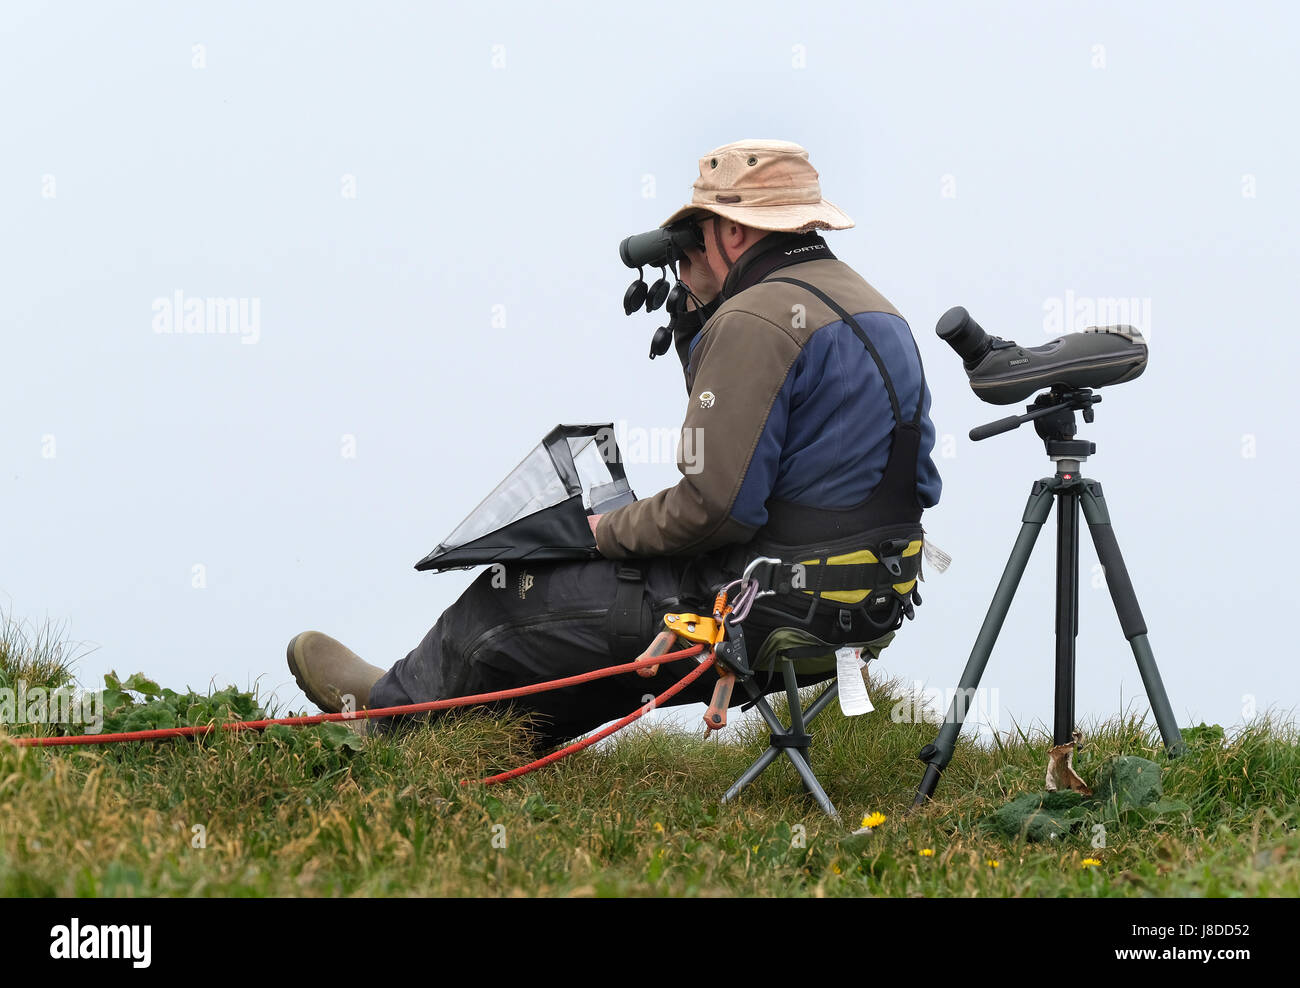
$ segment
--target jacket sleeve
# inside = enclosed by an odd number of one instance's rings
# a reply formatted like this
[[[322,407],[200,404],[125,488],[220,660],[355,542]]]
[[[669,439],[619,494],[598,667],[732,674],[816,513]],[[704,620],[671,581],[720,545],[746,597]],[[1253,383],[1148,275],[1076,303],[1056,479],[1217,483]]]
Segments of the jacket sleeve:
[[[695,338],[701,330],[703,325],[700,312],[694,309],[672,317],[669,326],[673,333],[673,340],[675,349],[681,363],[689,394],[689,380],[686,376],[690,362],[691,345]]]
[[[746,311],[733,309],[716,316],[695,345],[692,387],[679,444],[677,466],[683,477],[675,486],[602,516],[596,531],[597,546],[603,555],[612,558],[700,553],[724,544],[748,542],[766,520],[765,504],[775,482],[788,413],[785,384],[800,348],[787,330],[765,318]]]

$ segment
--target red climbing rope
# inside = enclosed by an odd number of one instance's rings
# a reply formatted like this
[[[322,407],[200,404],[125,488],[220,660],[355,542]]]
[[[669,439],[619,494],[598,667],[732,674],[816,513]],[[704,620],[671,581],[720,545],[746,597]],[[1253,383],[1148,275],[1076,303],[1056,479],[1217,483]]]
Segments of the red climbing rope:
[[[490,693],[345,713],[336,713],[247,721],[237,721],[181,727],[103,734],[43,737],[17,737],[6,739],[20,747],[43,747],[102,744],[190,736],[204,736],[215,731],[258,730],[277,725],[296,726],[413,714],[509,699],[563,688],[617,675],[666,662],[676,661],[698,655],[705,647],[698,644],[682,650],[558,679]],[[667,698],[692,681],[712,662],[711,658],[660,697]],[[639,716],[638,712],[627,723]]]
[[[646,668],[651,676],[658,665],[698,655],[708,647],[709,655],[693,669],[649,703],[584,739],[523,766],[482,780],[484,785],[491,785],[522,776],[591,746],[637,720],[650,710],[679,693],[715,665],[714,647],[726,631],[721,621],[734,609],[727,606],[728,591],[739,585],[743,589],[736,602],[736,621],[743,620],[758,593],[758,582],[749,577],[756,563],[751,563],[742,579],[726,586],[719,591],[714,604],[714,619],[719,622],[719,634],[712,636],[707,647],[697,636],[682,632],[681,637],[696,638],[698,643],[680,651],[653,654],[660,645],[659,637],[646,649],[645,658],[577,675],[521,687],[477,695],[352,712],[222,723],[106,734],[8,739],[20,747],[45,747],[100,744],[191,736],[205,736],[215,731],[258,730],[273,726],[304,726],[330,722],[407,715],[504,700],[559,689]],[[718,700],[719,692],[715,691],[715,704],[721,702],[723,724],[730,690],[728,685],[722,701]]]
[[[695,680],[714,664],[714,658],[712,654],[656,698],[620,720],[603,728],[597,733],[526,765],[482,780],[484,785],[491,785],[518,777],[550,764],[594,744],[627,726],[664,701],[675,695]],[[467,779],[461,785],[469,784]]]
[[[19,747],[45,747],[100,744],[191,736],[205,736],[215,731],[257,730],[273,726],[304,726],[338,721],[408,715],[510,699],[580,684],[646,668],[651,676],[658,665],[698,655],[708,647],[709,655],[693,669],[649,703],[584,739],[518,768],[483,779],[483,785],[491,785],[522,776],[591,746],[637,720],[650,710],[679,693],[715,665],[714,647],[725,632],[722,620],[734,609],[727,606],[728,591],[742,585],[742,591],[736,602],[738,608],[737,620],[742,620],[758,593],[756,581],[751,580],[747,569],[745,576],[720,590],[714,603],[714,619],[719,622],[719,634],[713,635],[708,646],[695,635],[682,633],[682,637],[695,638],[698,643],[680,651],[654,654],[660,645],[658,636],[644,654],[645,658],[577,675],[516,688],[477,695],[352,712],[199,725],[107,734],[9,739]],[[725,723],[726,698],[731,694],[729,685],[721,702],[724,713],[719,723]],[[719,694],[715,691],[715,705]]]

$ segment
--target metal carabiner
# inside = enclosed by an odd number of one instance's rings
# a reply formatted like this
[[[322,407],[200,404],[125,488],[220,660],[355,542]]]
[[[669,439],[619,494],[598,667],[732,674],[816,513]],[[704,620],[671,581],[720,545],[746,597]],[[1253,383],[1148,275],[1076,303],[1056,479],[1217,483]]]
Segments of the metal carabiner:
[[[781,559],[773,557],[757,557],[748,563],[742,574],[741,581],[745,584],[756,581],[753,575],[756,568],[761,565],[768,565],[779,566],[784,563]],[[756,593],[755,597],[774,595],[776,590],[761,590]]]

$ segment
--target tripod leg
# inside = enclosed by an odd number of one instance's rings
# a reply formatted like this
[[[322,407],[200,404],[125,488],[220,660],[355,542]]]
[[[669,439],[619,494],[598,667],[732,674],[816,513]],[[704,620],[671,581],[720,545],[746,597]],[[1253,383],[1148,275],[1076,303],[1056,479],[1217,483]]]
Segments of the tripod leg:
[[[1185,750],[1147,635],[1147,628],[1112,526],[1100,483],[1085,479],[1080,495],[1081,503],[1105,577],[1124,635],[1130,642],[1149,701],[1168,754],[1174,758]]]
[[[1041,480],[1034,483],[1022,520],[1022,526],[961,678],[960,683],[935,742],[924,747],[918,756],[928,765],[914,800],[913,806],[922,805],[933,793],[942,772],[950,762],[963,722],[968,698],[973,698],[1040,531],[1051,509],[1057,484],[1050,480]]]
[[[1058,746],[1072,741],[1075,721],[1074,701],[1075,696],[1076,643],[1078,631],[1078,597],[1079,495],[1072,487],[1061,490],[1058,495],[1057,512],[1058,527],[1056,553],[1056,620],[1055,687],[1053,744]]]

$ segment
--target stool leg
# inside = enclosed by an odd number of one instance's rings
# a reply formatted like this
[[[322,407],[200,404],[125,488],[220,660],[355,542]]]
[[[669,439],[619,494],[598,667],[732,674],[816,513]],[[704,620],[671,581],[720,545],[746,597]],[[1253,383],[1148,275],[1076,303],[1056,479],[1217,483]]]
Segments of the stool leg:
[[[834,819],[839,819],[839,814],[810,768],[802,753],[796,749],[785,748],[784,751],[791,761],[803,781],[805,788],[827,815]]]
[[[802,780],[805,788],[813,797],[823,811],[833,818],[838,819],[838,813],[811,769],[806,748],[799,749],[786,747],[782,749],[789,758]],[[802,735],[806,733],[806,721],[799,697],[797,680],[793,662],[788,659],[783,659],[783,674],[785,682],[790,713],[791,733]]]
[[[723,803],[728,802],[756,779],[780,755],[780,749],[770,745],[767,750],[753,763],[727,791],[722,798]],[[773,733],[784,733],[786,729],[780,722],[763,695],[749,680],[745,680],[744,685],[751,696],[754,705]]]
[[[723,803],[729,802],[751,783],[779,756],[780,750],[774,747],[769,747],[737,780],[727,791],[722,798]]]
[[[800,752],[794,749],[770,746],[737,780],[723,796],[721,802],[726,803],[733,799],[775,761],[783,751],[789,756],[805,787],[824,812],[833,819],[839,819],[839,814],[813,773],[809,764]],[[812,722],[838,695],[838,682],[832,680],[807,710],[803,711],[798,701],[797,680],[793,679],[793,670],[787,659],[787,695],[793,699],[790,704],[792,728],[803,734],[806,725]],[[782,724],[761,693],[754,689],[750,689],[754,705],[774,735],[788,733],[788,729]],[[793,680],[795,686],[793,694],[788,691]],[[747,681],[744,685],[748,688],[752,685]]]
[[[804,713],[805,723],[811,723],[838,695],[838,681],[833,679]]]
[[[789,708],[792,733],[802,734],[806,733],[802,708],[800,702],[796,675],[793,664],[789,659],[783,659],[783,666],[782,670],[786,689]]]

